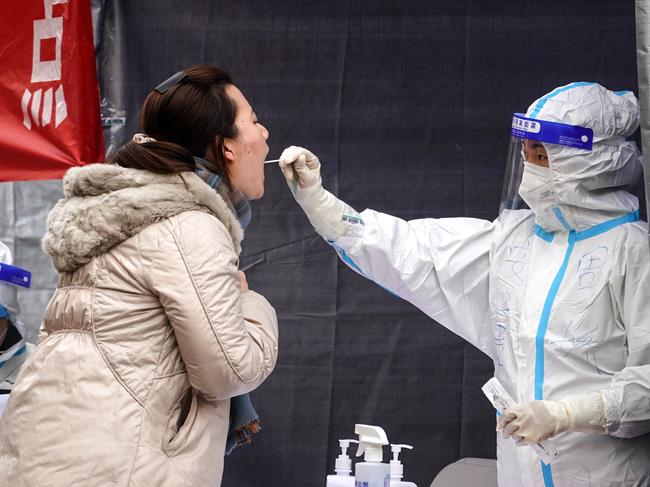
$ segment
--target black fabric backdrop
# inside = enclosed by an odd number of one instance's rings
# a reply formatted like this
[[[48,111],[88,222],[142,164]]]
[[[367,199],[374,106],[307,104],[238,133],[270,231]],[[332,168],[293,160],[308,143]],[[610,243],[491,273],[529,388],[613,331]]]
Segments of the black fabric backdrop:
[[[264,0],[214,1],[202,0],[106,0],[103,49],[120,59],[102,74],[105,94],[107,79],[119,80],[129,135],[137,131],[137,111],[148,90],[182,67],[207,61],[229,69],[271,134],[269,158],[277,158],[286,145],[304,145],[321,157],[325,187],[360,211],[368,207],[406,218],[465,216],[494,219],[498,209],[511,116],[554,87],[574,81],[596,81],[614,89],[636,89],[634,2],[546,0],[467,1],[333,0],[323,2]],[[277,166],[266,167],[266,196],[253,204],[253,221],[246,233],[242,264],[256,263],[247,273],[250,287],[266,296],[277,310],[281,335],[279,360],[274,374],[252,396],[264,424],[254,443],[226,458],[223,486],[232,487],[325,485],[325,476],[333,471],[339,438],[352,438],[355,422],[383,425],[391,442],[412,444],[416,450],[402,454],[407,479],[426,487],[444,466],[464,456],[494,457],[494,413],[479,388],[492,374],[490,360],[411,306],[346,268],[323,240],[316,236],[288,190]]]

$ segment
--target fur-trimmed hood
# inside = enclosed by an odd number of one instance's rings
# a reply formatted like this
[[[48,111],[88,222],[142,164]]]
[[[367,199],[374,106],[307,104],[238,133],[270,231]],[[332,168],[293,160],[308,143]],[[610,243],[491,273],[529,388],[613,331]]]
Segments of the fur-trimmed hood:
[[[186,172],[181,175],[165,175],[108,164],[93,164],[70,169],[66,174],[63,181],[64,198],[59,201],[49,214],[46,233],[42,242],[43,249],[52,259],[55,268],[61,272],[73,272],[96,256],[102,254],[141,231],[145,227],[183,212],[194,210],[213,214],[224,224],[232,239],[236,252],[240,253],[243,230],[226,199],[211,188],[194,173]]]

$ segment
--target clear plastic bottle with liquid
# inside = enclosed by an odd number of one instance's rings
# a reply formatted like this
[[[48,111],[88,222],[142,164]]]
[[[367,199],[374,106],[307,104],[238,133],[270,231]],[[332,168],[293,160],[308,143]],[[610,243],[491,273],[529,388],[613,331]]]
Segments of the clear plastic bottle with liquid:
[[[355,434],[359,434],[359,447],[357,451],[357,456],[364,454],[364,462],[357,463],[355,467],[355,487],[390,487],[390,468],[388,464],[382,463],[383,457],[383,446],[388,444],[388,440],[386,434],[383,429],[377,426],[358,424],[355,427]]]
[[[337,458],[335,464],[335,475],[327,475],[326,487],[355,487],[355,478],[351,475],[352,469],[352,462],[350,458],[347,454],[347,450],[351,443],[358,443],[357,440],[342,439],[338,441],[341,448],[341,453]]]
[[[403,481],[403,474],[404,468],[398,457],[402,449],[413,449],[413,446],[402,444],[391,444],[391,450],[393,454],[393,458],[390,462],[390,487],[417,487],[416,483]]]

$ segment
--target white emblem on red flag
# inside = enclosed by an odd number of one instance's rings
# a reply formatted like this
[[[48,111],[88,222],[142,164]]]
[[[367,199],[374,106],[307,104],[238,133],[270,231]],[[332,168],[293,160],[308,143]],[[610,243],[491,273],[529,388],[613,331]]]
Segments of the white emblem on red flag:
[[[33,48],[31,82],[33,83],[61,81],[61,46],[63,35],[63,17],[53,17],[53,5],[67,3],[69,0],[44,0],[45,18],[34,20]],[[41,87],[32,93],[29,89],[25,89],[21,102],[23,114],[23,123],[27,129],[31,130],[33,121],[36,126],[46,126],[51,122],[54,111],[54,124],[56,128],[67,116],[67,107],[62,84],[54,84],[46,89],[44,93]],[[43,59],[42,47],[44,41],[54,42],[54,59]]]

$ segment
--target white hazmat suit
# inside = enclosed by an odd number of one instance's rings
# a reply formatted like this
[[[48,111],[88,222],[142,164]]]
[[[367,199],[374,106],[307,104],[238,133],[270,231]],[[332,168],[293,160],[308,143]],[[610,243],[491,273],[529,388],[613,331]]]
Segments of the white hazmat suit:
[[[525,170],[522,196],[539,215],[529,210],[504,211],[495,222],[469,218],[420,219],[409,222],[368,209],[359,214],[321,187],[319,160],[304,148],[286,148],[279,162],[296,199],[316,229],[351,268],[423,310],[429,316],[483,351],[494,360],[495,375],[518,404],[510,415],[527,440],[540,432],[544,438],[550,437],[560,453],[552,465],[543,465],[530,447],[517,447],[512,439],[497,435],[498,478],[500,487],[650,486],[650,355],[650,266],[646,223],[639,221],[638,199],[623,189],[641,175],[641,157],[635,145],[623,139],[635,131],[639,122],[638,102],[631,92],[614,93],[594,83],[574,83],[555,90],[531,105],[527,117],[589,127],[594,131],[593,151],[587,152],[570,147],[546,145],[550,169],[530,177]]]
[[[26,328],[17,318],[19,311],[16,285],[29,287],[31,277],[28,272],[12,266],[13,261],[10,249],[0,241],[0,318],[9,320],[8,326],[0,336],[0,415],[3,414],[9,394],[15,382],[20,369],[26,359],[34,349],[34,345],[27,343],[26,338],[27,332]],[[18,277],[14,270],[18,271],[21,277],[20,284],[15,284]]]

